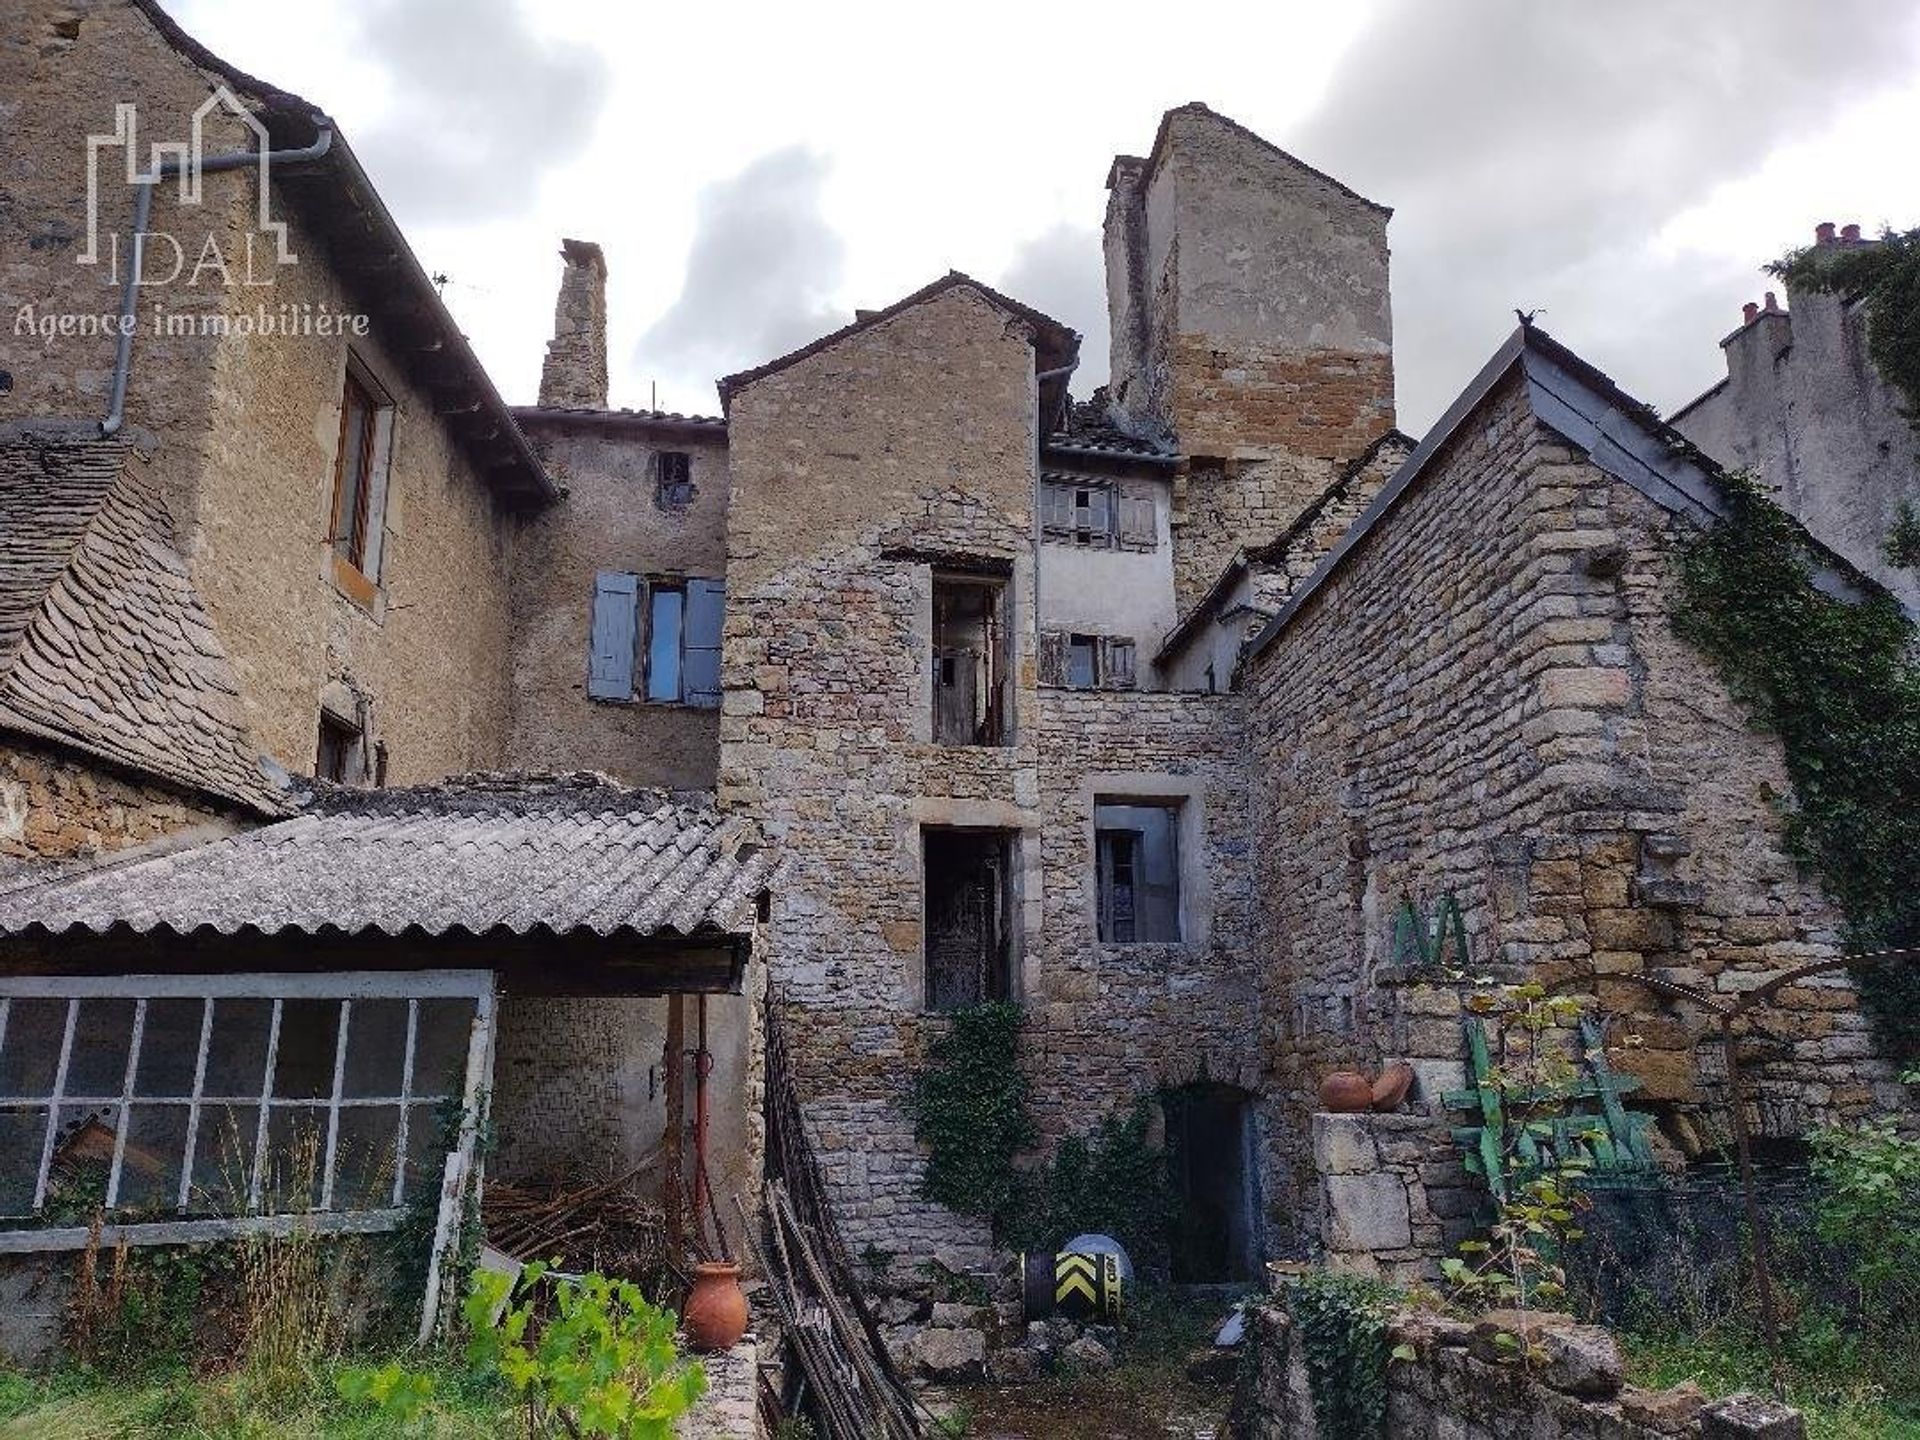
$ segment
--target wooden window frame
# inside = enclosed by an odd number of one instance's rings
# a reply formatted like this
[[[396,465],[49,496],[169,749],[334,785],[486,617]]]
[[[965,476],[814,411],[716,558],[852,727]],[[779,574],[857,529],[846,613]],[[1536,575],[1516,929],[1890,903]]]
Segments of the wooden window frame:
[[[390,394],[351,351],[342,372],[339,422],[329,514],[328,539],[334,582],[348,597],[365,608],[372,608],[380,590],[380,572],[384,567],[384,544],[375,546],[376,530],[384,528],[392,450],[392,430],[396,406]],[[358,451],[360,481],[350,515],[343,515],[350,449],[350,425],[356,397],[364,406],[367,418]]]

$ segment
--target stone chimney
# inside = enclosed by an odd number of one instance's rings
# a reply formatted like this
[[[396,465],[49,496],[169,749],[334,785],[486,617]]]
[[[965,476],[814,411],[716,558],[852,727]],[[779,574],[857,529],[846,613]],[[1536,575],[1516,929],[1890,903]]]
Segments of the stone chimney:
[[[565,265],[555,311],[554,333],[544,361],[538,400],[542,407],[606,409],[608,400],[606,266],[600,246],[590,242],[565,238],[561,252]]]

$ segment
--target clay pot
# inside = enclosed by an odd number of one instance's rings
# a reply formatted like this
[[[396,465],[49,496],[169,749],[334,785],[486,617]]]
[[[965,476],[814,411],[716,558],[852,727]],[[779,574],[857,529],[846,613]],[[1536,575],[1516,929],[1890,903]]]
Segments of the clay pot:
[[[748,1305],[740,1283],[741,1269],[736,1263],[704,1262],[696,1266],[695,1275],[680,1318],[692,1349],[707,1352],[729,1349],[739,1341],[747,1328],[749,1317]]]
[[[1394,1111],[1405,1099],[1415,1077],[1412,1067],[1404,1062],[1394,1062],[1384,1067],[1371,1085],[1371,1108],[1378,1113]]]
[[[1319,1097],[1322,1110],[1335,1113],[1360,1113],[1371,1109],[1373,1098],[1371,1082],[1361,1073],[1350,1071],[1336,1071],[1328,1074],[1319,1085]]]

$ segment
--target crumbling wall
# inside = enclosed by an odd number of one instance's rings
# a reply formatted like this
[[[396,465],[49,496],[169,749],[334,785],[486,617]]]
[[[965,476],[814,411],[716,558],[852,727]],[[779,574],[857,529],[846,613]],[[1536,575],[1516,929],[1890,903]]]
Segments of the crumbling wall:
[[[678,705],[590,701],[586,691],[595,573],[604,569],[645,575],[724,578],[726,563],[727,460],[724,429],[710,424],[697,431],[521,412],[521,419],[566,498],[518,522],[512,553],[512,714],[507,763],[520,768],[602,770],[627,783],[685,789],[712,789],[718,769],[718,711]],[[689,454],[693,496],[686,506],[657,504],[655,458],[663,450]]]
[[[1497,389],[1389,515],[1250,666],[1249,689],[1258,939],[1268,1020],[1268,1065],[1292,1128],[1277,1134],[1279,1173],[1311,1174],[1305,1118],[1321,1075],[1415,1042],[1374,981],[1392,957],[1393,915],[1403,895],[1460,897],[1477,966],[1507,965],[1588,994],[1643,1043],[1618,1057],[1656,1102],[1717,1101],[1717,1051],[1704,1045],[1700,1017],[1684,1017],[1627,977],[1652,973],[1732,993],[1764,974],[1837,953],[1840,915],[1815,881],[1794,866],[1775,801],[1788,787],[1777,743],[1751,730],[1709,663],[1672,637],[1673,573],[1667,514],[1577,456],[1536,424],[1520,386]],[[1762,1124],[1779,1133],[1904,1102],[1887,1066],[1875,1060],[1848,981],[1833,977],[1784,995],[1767,1022],[1790,1042],[1761,1067]],[[1457,1045],[1457,1017],[1426,1016],[1422,1034]],[[1699,1143],[1680,1110],[1668,1136],[1684,1150]]]
[[[55,749],[10,737],[0,744],[0,875],[15,861],[89,859],[195,827],[238,828],[234,817],[162,785],[144,782]]]

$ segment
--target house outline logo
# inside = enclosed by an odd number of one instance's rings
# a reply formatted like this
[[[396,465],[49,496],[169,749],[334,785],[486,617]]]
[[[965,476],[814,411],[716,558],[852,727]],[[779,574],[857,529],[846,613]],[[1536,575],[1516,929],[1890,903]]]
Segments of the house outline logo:
[[[187,141],[158,141],[150,144],[147,168],[140,167],[137,103],[116,103],[113,132],[88,134],[86,141],[86,197],[87,219],[85,245],[75,258],[78,264],[101,264],[100,216],[101,153],[115,148],[123,151],[125,184],[160,186],[170,177],[177,179],[180,205],[198,207],[203,203],[205,129],[209,115],[224,110],[254,134],[257,172],[255,228],[273,237],[277,264],[289,265],[298,261],[289,244],[287,223],[271,217],[270,138],[264,125],[226,85],[221,85],[193,112]]]

